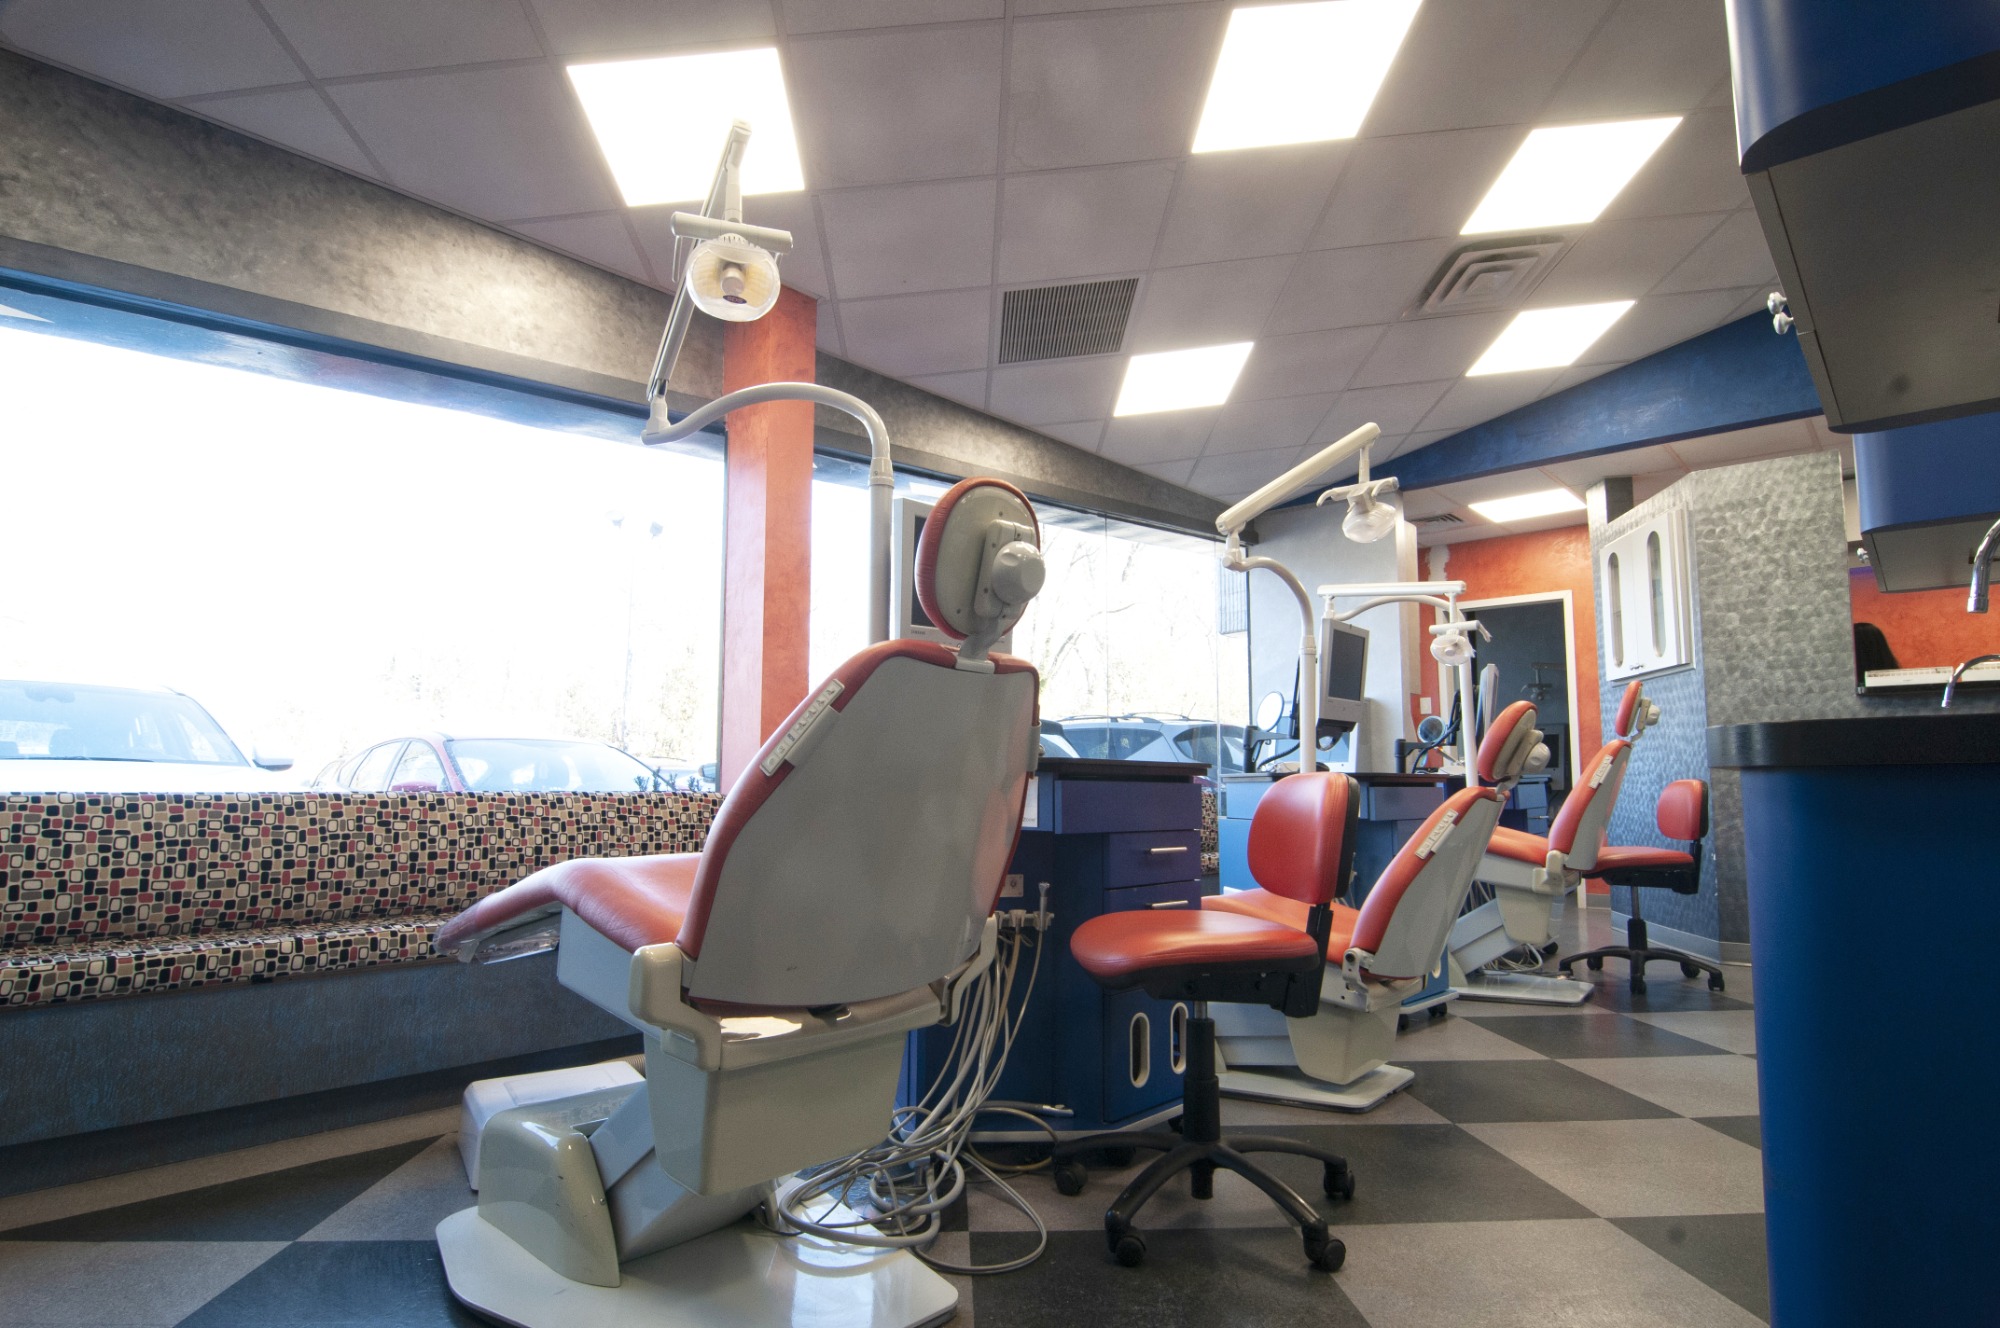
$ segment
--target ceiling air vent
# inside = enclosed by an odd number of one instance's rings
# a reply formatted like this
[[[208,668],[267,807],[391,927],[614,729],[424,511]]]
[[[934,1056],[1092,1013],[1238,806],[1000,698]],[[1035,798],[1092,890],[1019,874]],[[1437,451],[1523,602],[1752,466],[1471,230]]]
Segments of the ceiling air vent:
[[[1460,517],[1449,512],[1419,517],[1405,517],[1409,524],[1421,526],[1441,526],[1464,523]]]
[[[1136,290],[1137,278],[1012,290],[1003,295],[998,362],[1004,364],[1113,353],[1120,350]]]
[[[1499,241],[1483,241],[1457,251],[1444,265],[1411,315],[1415,317],[1430,317],[1490,311],[1518,306],[1546,275],[1567,241],[1562,236],[1541,236]]]

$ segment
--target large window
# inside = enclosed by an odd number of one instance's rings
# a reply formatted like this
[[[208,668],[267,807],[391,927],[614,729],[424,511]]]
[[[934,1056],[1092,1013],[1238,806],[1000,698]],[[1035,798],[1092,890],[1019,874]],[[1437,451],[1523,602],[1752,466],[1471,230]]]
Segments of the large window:
[[[652,761],[693,768],[716,759],[723,468],[718,461],[73,338],[36,323],[0,316],[0,551],[10,590],[0,601],[0,680],[165,685],[199,702],[245,750],[293,756],[293,770],[244,787],[296,784],[380,741],[425,732],[483,738],[600,740]]]

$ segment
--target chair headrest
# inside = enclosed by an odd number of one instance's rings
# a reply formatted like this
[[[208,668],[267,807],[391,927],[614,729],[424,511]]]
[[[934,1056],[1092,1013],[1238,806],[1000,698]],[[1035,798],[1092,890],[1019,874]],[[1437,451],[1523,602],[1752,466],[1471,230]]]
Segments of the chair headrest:
[[[1700,779],[1684,779],[1669,783],[1661,793],[1656,810],[1656,821],[1661,833],[1670,839],[1687,842],[1704,839],[1709,828],[1709,805],[1707,784]]]
[[[1358,787],[1349,775],[1327,772],[1305,772],[1277,780],[1258,802],[1248,836],[1247,861],[1254,880],[1268,892],[1309,905],[1330,903],[1344,887],[1352,869],[1359,806]]]
[[[1542,735],[1535,727],[1537,710],[1533,703],[1524,700],[1514,702],[1501,711],[1490,724],[1478,750],[1476,768],[1481,779],[1490,784],[1503,787],[1512,786],[1523,774],[1542,769],[1548,760],[1548,750],[1542,743]]]
[[[989,646],[1018,622],[1028,603],[1042,587],[1046,573],[1040,553],[1038,520],[1026,496],[1010,484],[991,478],[971,478],[954,485],[937,501],[925,523],[916,557],[915,590],[920,606],[943,633],[962,643],[958,652],[962,660],[980,660]]]
[[[1644,697],[1642,681],[1634,680],[1626,687],[1614,719],[1614,734],[1629,741],[1635,740],[1643,730],[1658,722],[1661,713],[1658,706]]]

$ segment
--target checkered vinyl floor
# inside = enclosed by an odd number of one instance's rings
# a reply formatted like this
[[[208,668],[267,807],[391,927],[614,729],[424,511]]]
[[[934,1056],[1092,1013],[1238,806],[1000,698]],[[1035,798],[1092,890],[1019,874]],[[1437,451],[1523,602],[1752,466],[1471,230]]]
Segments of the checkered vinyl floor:
[[[1094,1169],[1084,1195],[1063,1199],[1042,1172],[1016,1182],[1052,1229],[1050,1252],[1027,1271],[961,1282],[960,1326],[1073,1325],[1086,1312],[1094,1328],[1227,1324],[1394,1328],[1575,1324],[1604,1328],[1736,1328],[1768,1317],[1750,971],[1732,966],[1727,996],[1655,964],[1646,997],[1628,994],[1623,964],[1612,961],[1591,1001],[1573,1011],[1458,1001],[1444,1020],[1418,1021],[1400,1037],[1395,1061],[1418,1072],[1410,1088],[1368,1115],[1347,1116],[1244,1101],[1225,1105],[1225,1125],[1316,1140],[1348,1156],[1359,1182],[1352,1202],[1317,1201],[1349,1248],[1346,1268],[1333,1276],[1311,1270],[1275,1207],[1235,1176],[1217,1175],[1215,1199],[1196,1204],[1179,1183],[1141,1213],[1150,1253],[1143,1269],[1123,1270],[1105,1256],[1100,1215],[1129,1173]],[[70,1328],[82,1325],[411,1325],[480,1323],[448,1295],[431,1233],[439,1219],[472,1202],[455,1149],[453,1112],[437,1112],[0,1201],[0,1328]],[[939,1241],[942,1258],[990,1262],[1025,1249],[1025,1220],[991,1193],[974,1189]],[[1303,1195],[1319,1195],[1316,1162],[1264,1155]],[[1571,928],[1571,942],[1610,938],[1601,909]]]

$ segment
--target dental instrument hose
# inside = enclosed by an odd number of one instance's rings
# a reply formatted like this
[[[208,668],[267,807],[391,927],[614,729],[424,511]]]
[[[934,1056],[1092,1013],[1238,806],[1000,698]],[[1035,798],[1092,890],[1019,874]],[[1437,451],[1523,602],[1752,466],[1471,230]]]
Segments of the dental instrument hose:
[[[880,1144],[849,1157],[802,1173],[802,1183],[780,1198],[781,1218],[799,1231],[848,1244],[910,1250],[941,1271],[970,1275],[1008,1272],[1031,1265],[1048,1247],[1047,1227],[1029,1203],[969,1146],[976,1119],[996,1113],[1025,1118],[1057,1138],[1054,1129],[1023,1106],[992,1101],[1021,1020],[1008,1012],[1031,926],[1018,926],[999,958],[972,982],[945,1061],[920,1102],[896,1110],[889,1136]],[[966,1190],[968,1164],[1029,1220],[1037,1237],[1034,1248],[1023,1256],[992,1265],[955,1265],[926,1252],[942,1228],[942,1215]],[[1024,1013],[1039,970],[1044,931],[1037,927],[1020,1008]],[[868,1211],[850,1221],[829,1220],[836,1205],[860,1198]],[[1040,922],[1048,918],[1045,907],[1032,917]]]

